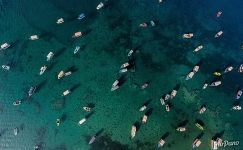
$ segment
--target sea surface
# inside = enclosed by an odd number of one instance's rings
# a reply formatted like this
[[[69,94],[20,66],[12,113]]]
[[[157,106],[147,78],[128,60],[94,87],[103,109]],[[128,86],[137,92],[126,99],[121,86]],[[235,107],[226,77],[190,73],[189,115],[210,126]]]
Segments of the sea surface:
[[[232,109],[237,89],[243,86],[243,74],[237,73],[237,68],[243,61],[243,51],[240,46],[243,42],[243,0],[163,0],[162,4],[155,0],[104,0],[105,7],[97,11],[96,7],[100,1],[96,0],[0,0],[0,45],[6,42],[11,44],[10,48],[0,51],[0,65],[10,65],[10,71],[0,69],[0,150],[32,150],[35,144],[42,150],[156,150],[158,142],[163,135],[166,142],[162,150],[191,150],[194,139],[200,134],[202,143],[197,150],[210,150],[210,142],[213,136],[219,133],[224,141],[239,141],[239,145],[219,147],[223,150],[243,150],[242,111],[233,111]],[[166,112],[160,101],[161,96],[173,90],[177,86],[178,90],[176,97],[170,102],[172,106],[170,112]],[[135,66],[126,73],[119,74],[120,65],[128,61],[127,55],[130,49],[134,49],[134,60]],[[228,65],[233,65],[235,69],[231,72],[218,77],[214,76],[212,72],[224,70]],[[199,61],[200,68],[193,78],[187,81],[185,80],[186,76]],[[205,82],[210,82],[221,79],[222,85],[201,90]],[[113,82],[123,76],[124,83],[116,91],[110,91]],[[130,138],[130,131],[134,122],[141,125],[133,139]],[[176,131],[177,125],[183,122],[187,122],[187,131],[182,133]],[[72,74],[57,80],[57,74],[62,70],[67,71],[72,69]],[[153,27],[141,28],[138,24],[154,20],[157,24]],[[199,130],[194,124],[198,118],[205,124],[203,131]],[[150,113],[146,124],[140,124],[141,118],[148,109]],[[31,86],[37,86],[37,91],[28,99],[28,92]],[[149,99],[148,108],[143,112],[139,112],[139,108]],[[193,39],[182,39],[183,33],[194,33]],[[97,139],[92,145],[88,144],[89,138],[98,133]],[[54,54],[53,60],[46,62],[46,56],[51,50]],[[208,110],[203,114],[199,114],[198,110],[204,103]],[[81,31],[83,36],[75,39],[71,37],[76,31]],[[37,34],[41,39],[34,41],[28,40],[29,36]],[[46,72],[40,76],[39,71],[42,65],[48,66]],[[149,86],[142,91],[140,87],[145,81],[150,81]],[[88,105],[93,107],[91,112],[84,112],[83,107]],[[192,52],[199,45],[204,45],[203,49],[197,53]],[[219,38],[213,37],[221,29],[225,33]],[[13,101],[22,99],[22,104],[18,106],[13,106]],[[71,88],[71,94],[63,97],[62,92]],[[82,125],[78,125],[79,120],[87,116],[87,121]],[[64,18],[64,23],[59,25],[55,22],[60,17]],[[73,52],[76,46],[81,46],[80,51],[74,56]],[[82,20],[77,20],[78,15],[83,13],[87,16]],[[56,126],[56,118],[61,118],[61,126]],[[216,17],[217,11],[222,11],[221,17]],[[18,135],[14,135],[14,128],[18,128]],[[242,102],[242,98],[237,101]]]

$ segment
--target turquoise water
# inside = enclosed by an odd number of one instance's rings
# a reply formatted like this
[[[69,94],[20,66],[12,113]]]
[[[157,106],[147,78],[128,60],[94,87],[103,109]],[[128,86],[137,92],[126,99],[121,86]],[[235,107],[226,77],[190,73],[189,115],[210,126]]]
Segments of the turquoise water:
[[[231,64],[235,67],[242,63],[243,53],[240,47],[243,41],[243,4],[240,0],[230,1],[225,0],[217,1],[203,0],[205,1],[179,0],[165,1],[160,4],[155,0],[110,0],[106,2],[107,7],[98,11],[95,8],[100,1],[76,0],[29,1],[25,0],[0,0],[0,34],[0,43],[9,42],[12,46],[8,49],[0,51],[0,62],[11,67],[9,71],[0,69],[0,134],[0,149],[30,150],[35,145],[39,145],[42,150],[98,150],[102,149],[109,150],[150,150],[157,148],[157,143],[164,134],[169,133],[163,149],[174,150],[186,150],[191,149],[192,141],[202,132],[194,126],[195,119],[201,119],[205,124],[204,134],[201,139],[202,143],[198,149],[203,150],[210,149],[210,140],[216,133],[224,132],[222,139],[230,141],[240,141],[240,145],[220,149],[233,150],[241,150],[243,135],[242,127],[243,123],[240,119],[242,112],[230,110],[235,100],[235,94],[238,87],[242,86],[243,80],[242,75],[235,70],[221,77],[222,87],[201,89],[205,81],[212,81],[215,77],[211,74],[217,70],[221,70]],[[135,68],[124,75],[125,83],[117,90],[111,93],[110,89],[113,82],[120,77],[118,73],[120,66],[127,61],[127,54],[130,49],[137,49],[134,55],[135,59]],[[145,125],[141,125],[134,139],[130,140],[130,131],[133,124],[141,119],[145,112],[138,111],[142,104],[149,99],[153,99],[147,107],[153,110]],[[159,100],[162,95],[172,90],[176,85],[180,85],[177,96],[171,102],[173,106],[170,112],[166,112]],[[82,107],[90,103],[94,104],[93,113],[82,126],[78,125],[79,120],[90,114],[83,111]],[[185,81],[185,77],[199,61],[203,61],[199,71],[190,81]],[[154,20],[158,22],[157,26],[144,29],[139,28],[139,23]],[[62,70],[68,70],[70,67],[74,70],[73,74],[58,80],[56,75]],[[184,120],[188,120],[186,133],[177,133],[175,129]],[[26,98],[30,86],[38,86],[37,90],[30,99]],[[89,138],[102,129],[103,130],[92,145],[88,145]],[[78,31],[85,33],[83,37],[76,39],[71,38],[72,34]],[[205,103],[207,107],[205,114],[200,115],[196,112]],[[55,55],[50,62],[46,62],[46,55],[52,50]],[[140,86],[148,80],[152,81],[147,89],[141,91]],[[182,35],[189,32],[194,33],[194,38],[185,40]],[[28,37],[34,34],[40,35],[40,39],[36,41],[29,41]],[[39,77],[39,70],[42,65],[47,65],[47,71]],[[201,43],[205,48],[196,54],[192,52]],[[17,99],[22,99],[23,103],[17,107],[11,104]],[[221,30],[225,31],[221,38],[215,39],[214,35]],[[58,25],[54,22],[61,17],[65,18],[64,24]],[[86,18],[80,21],[76,19],[80,13],[86,13]],[[72,93],[65,97],[60,96],[67,89],[72,89]],[[82,48],[77,55],[73,55],[73,51],[77,45]],[[55,122],[57,118],[62,118],[62,122],[58,128]],[[216,12],[221,10],[224,14],[219,18],[215,17]],[[13,129],[17,127],[20,131],[16,137],[13,133]]]

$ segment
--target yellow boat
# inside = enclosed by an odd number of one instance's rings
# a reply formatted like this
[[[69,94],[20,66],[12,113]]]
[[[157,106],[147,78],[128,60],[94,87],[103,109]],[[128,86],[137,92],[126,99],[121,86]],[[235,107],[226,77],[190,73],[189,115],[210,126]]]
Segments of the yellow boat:
[[[219,72],[214,72],[213,75],[217,76],[221,76],[221,73]]]
[[[196,127],[197,127],[201,130],[204,130],[203,126],[198,123],[195,123]]]

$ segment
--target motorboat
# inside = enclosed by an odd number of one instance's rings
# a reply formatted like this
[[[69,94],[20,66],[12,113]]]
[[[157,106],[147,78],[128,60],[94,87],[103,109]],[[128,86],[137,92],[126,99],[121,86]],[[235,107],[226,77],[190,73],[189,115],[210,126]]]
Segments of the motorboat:
[[[207,107],[203,106],[199,109],[199,114],[203,114],[206,110],[206,108]]]
[[[142,112],[143,111],[148,107],[145,105],[144,105],[138,110]]]
[[[241,106],[239,105],[235,105],[237,106],[233,106],[232,109],[235,110],[241,110]]]
[[[193,72],[195,73],[199,71],[199,66],[197,64],[195,67],[194,65]]]
[[[85,18],[85,14],[83,13],[81,13],[78,17],[78,18],[76,19],[81,20]]]
[[[95,135],[90,138],[92,139],[90,139],[88,144],[90,145],[90,144],[94,143],[94,142],[96,139],[96,135]]]
[[[159,0],[159,3],[162,3],[163,1],[164,0]]]
[[[222,14],[221,10],[220,12],[219,10],[216,15],[217,18],[219,18]]]
[[[186,33],[188,34],[183,34],[183,38],[188,39],[189,39],[193,37],[193,33]]]
[[[144,22],[145,23],[142,23],[138,26],[144,28],[145,28],[149,25],[148,24]]]
[[[141,87],[142,90],[148,87],[149,83],[150,82],[145,82]]]
[[[221,76],[221,73],[219,72],[214,72],[213,75],[217,76]]]
[[[18,133],[18,128],[14,128],[14,135],[16,136]]]
[[[242,91],[243,90],[239,89],[236,94],[236,99],[240,99],[240,98],[242,95]]]
[[[104,4],[101,2],[97,5],[96,9],[98,10],[104,7]]]
[[[74,54],[75,54],[80,50],[80,46],[76,46],[74,50]]]
[[[198,45],[200,46],[196,47],[196,50],[195,48],[193,52],[197,52],[201,50],[202,48],[203,50],[203,45]]]
[[[152,27],[156,25],[154,21],[152,20],[151,19],[150,24]]]
[[[182,132],[186,131],[186,128],[184,127],[178,127],[176,130],[180,132]]]
[[[63,18],[59,18],[56,23],[59,24],[60,24],[64,23],[64,19]]]
[[[58,79],[60,79],[65,75],[64,71],[60,71],[58,75]]]
[[[177,92],[176,90],[172,90],[171,94],[170,95],[171,100],[172,99],[176,96]]]
[[[29,40],[38,40],[40,38],[36,35],[33,35],[29,37]]]
[[[159,143],[158,141],[158,146],[156,147],[160,148],[164,146],[165,142],[163,139],[160,139]]]
[[[212,82],[209,86],[215,87],[221,85],[221,81],[214,81],[216,82]]]
[[[187,80],[191,79],[194,75],[194,72],[193,71],[191,72],[187,75],[186,80]]]
[[[72,74],[72,72],[70,71],[67,72],[63,75],[68,76]]]
[[[238,72],[242,73],[243,71],[243,64],[241,64],[238,69]]]
[[[204,129],[203,125],[197,122],[196,124],[195,122],[195,126],[201,130],[205,130]]]
[[[137,130],[135,125],[133,125],[131,131],[131,139],[133,139],[134,138],[136,134],[136,130]]]
[[[130,65],[129,64],[127,61],[126,63],[122,64],[120,68],[121,69],[126,68]]]
[[[79,30],[79,32],[75,32],[72,37],[73,38],[77,38],[83,35],[82,34]]]
[[[10,70],[10,66],[6,65],[2,65],[2,68],[6,70]]]
[[[56,120],[56,125],[59,126],[60,126],[61,120],[59,119]]]
[[[162,96],[160,99],[161,105],[165,105],[165,101],[166,102],[164,98]]]
[[[165,101],[169,100],[171,95],[170,94],[166,94],[164,99]]]
[[[89,107],[83,107],[84,111],[89,112],[91,111],[91,108]]]
[[[78,124],[81,125],[85,122],[86,122],[86,118],[84,118],[80,120]]]
[[[62,96],[66,96],[70,94],[72,92],[69,90],[67,90],[63,92]]]
[[[206,89],[208,86],[208,84],[206,83],[204,84],[202,89]]]
[[[213,150],[217,150],[218,148],[218,142],[214,140],[211,140],[211,149]]]
[[[200,139],[196,138],[193,143],[192,146],[194,148],[195,148],[199,147],[201,143]]]
[[[114,91],[119,88],[119,80],[116,80],[112,85],[111,91]]]
[[[13,105],[16,106],[20,105],[22,101],[21,100],[17,100],[13,102]]]
[[[234,69],[232,68],[234,67],[231,66],[227,67],[224,71],[224,73],[227,73],[232,71]]]
[[[223,33],[223,31],[219,31],[219,32],[215,34],[215,38],[216,38],[220,37]]]
[[[124,69],[120,69],[119,72],[120,73],[124,73],[128,71],[128,69],[126,68],[122,68]]]
[[[0,50],[4,50],[10,47],[10,44],[6,43],[5,43],[1,45]]]
[[[46,71],[47,67],[46,66],[42,66],[40,69],[40,71],[39,75],[41,75]]]
[[[49,52],[47,56],[47,61],[49,61],[53,58],[54,54],[53,52]]]
[[[145,114],[142,118],[142,123],[144,123],[144,125],[147,121],[148,116],[146,115]]]
[[[131,57],[134,51],[132,50],[130,50],[128,54],[128,57]]]
[[[169,104],[166,104],[165,107],[167,112],[171,111],[170,110],[170,108]]]
[[[28,92],[29,97],[31,97],[35,91],[36,89],[36,87],[31,87]]]

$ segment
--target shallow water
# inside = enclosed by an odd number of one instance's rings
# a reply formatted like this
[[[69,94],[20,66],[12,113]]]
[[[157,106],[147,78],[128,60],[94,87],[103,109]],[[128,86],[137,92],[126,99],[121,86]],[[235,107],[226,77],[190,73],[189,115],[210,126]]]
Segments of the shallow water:
[[[205,81],[212,81],[215,77],[211,74],[217,70],[221,70],[230,64],[236,66],[242,63],[243,53],[240,48],[243,32],[243,3],[239,0],[231,2],[225,0],[212,2],[208,0],[203,1],[181,0],[164,1],[161,5],[155,0],[109,0],[106,7],[98,12],[95,8],[100,1],[76,0],[65,1],[61,0],[42,1],[12,0],[0,0],[0,29],[1,33],[0,43],[8,42],[12,45],[9,49],[0,51],[0,62],[11,67],[10,71],[0,70],[0,118],[0,149],[15,149],[26,150],[31,149],[37,144],[44,150],[83,150],[87,149],[96,150],[103,149],[120,150],[148,150],[157,148],[157,143],[164,134],[169,133],[163,149],[174,150],[186,150],[191,149],[192,141],[202,132],[193,125],[196,119],[202,120],[205,124],[205,128],[201,146],[197,149],[205,150],[210,148],[210,140],[217,133],[225,131],[221,139],[231,141],[242,141],[243,137],[241,113],[230,110],[234,101],[237,88],[242,85],[243,81],[242,75],[235,71],[222,76],[222,86],[215,88],[201,89]],[[124,75],[125,83],[116,91],[110,92],[111,84],[120,77],[118,73],[120,65],[127,61],[127,54],[131,48],[138,48],[134,55],[135,59],[135,68]],[[138,111],[142,104],[149,99],[153,99],[148,106],[152,111],[147,123],[139,128],[134,139],[130,140],[130,131],[133,124],[141,119],[144,113]],[[172,90],[176,85],[180,85],[177,96],[171,102],[173,106],[168,114],[159,102],[160,96]],[[190,81],[185,81],[185,77],[198,61],[203,61],[199,71]],[[155,19],[159,23],[154,27],[144,29],[138,28],[139,23]],[[67,70],[70,68],[74,71],[72,75],[58,80],[56,75],[62,70]],[[180,123],[187,120],[187,133],[179,133],[174,130]],[[89,138],[102,129],[104,129],[99,135],[96,142],[92,145],[88,145]],[[89,103],[94,104],[93,113],[84,112],[82,108]],[[28,89],[32,86],[39,86],[31,98],[27,98]],[[85,33],[83,37],[75,40],[71,38],[72,34],[78,31]],[[181,38],[183,33],[194,32],[194,38],[185,40]],[[51,62],[46,62],[46,55],[52,50],[55,54]],[[199,115],[197,111],[205,103],[207,107],[205,114]],[[34,34],[40,35],[40,39],[36,41],[29,41],[28,37]],[[47,71],[39,77],[39,70],[42,65],[47,65]],[[222,148],[228,150],[242,150],[242,145]],[[141,90],[140,86],[148,80],[152,81],[148,88]],[[201,43],[205,48],[196,54],[192,52]],[[70,95],[62,98],[61,93],[67,89],[72,89]],[[83,125],[79,126],[78,121],[88,115],[91,115]],[[64,17],[65,23],[60,25],[54,24],[59,17]],[[224,33],[221,38],[215,39],[214,34],[223,29]],[[17,99],[22,99],[23,103],[19,107],[11,104]],[[76,19],[81,12],[86,13],[86,18],[80,21]],[[77,55],[73,55],[73,51],[77,45],[81,47]],[[55,122],[57,118],[62,118],[61,126],[57,127]],[[216,18],[215,13],[220,10],[224,13],[220,18]],[[20,132],[15,136],[13,130],[16,126]]]

